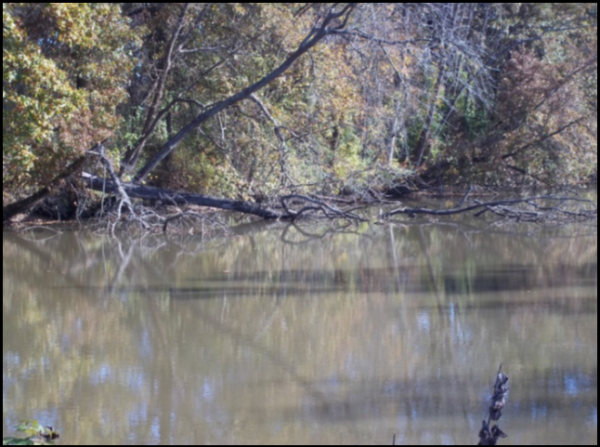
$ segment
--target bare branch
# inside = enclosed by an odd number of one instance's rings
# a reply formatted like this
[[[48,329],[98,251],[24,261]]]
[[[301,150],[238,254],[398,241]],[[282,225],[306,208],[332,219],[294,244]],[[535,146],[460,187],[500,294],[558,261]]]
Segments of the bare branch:
[[[413,217],[419,214],[438,216],[446,216],[459,214],[474,210],[481,209],[475,216],[479,216],[488,211],[505,218],[509,218],[522,221],[531,221],[550,220],[561,216],[565,216],[579,220],[584,220],[597,218],[597,206],[590,200],[572,197],[536,196],[522,199],[501,200],[489,202],[480,202],[476,201],[474,205],[461,208],[457,207],[456,208],[436,210],[424,208],[411,208],[405,207],[382,213],[380,217],[385,219],[398,214],[406,214]],[[542,207],[536,201],[559,201],[560,205],[570,202],[584,203],[591,206],[587,208],[574,211],[568,210],[559,207]],[[534,210],[511,208],[506,205],[525,204],[530,206]]]

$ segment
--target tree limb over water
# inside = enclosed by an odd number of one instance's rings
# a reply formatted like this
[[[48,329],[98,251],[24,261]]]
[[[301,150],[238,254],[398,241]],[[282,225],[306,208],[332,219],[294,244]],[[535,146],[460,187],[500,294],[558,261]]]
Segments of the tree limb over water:
[[[195,205],[239,212],[258,216],[267,219],[277,219],[287,217],[283,214],[248,202],[213,197],[197,194],[173,191],[161,188],[121,182],[120,186],[125,193],[130,197],[164,202],[168,204],[179,205]],[[110,193],[118,193],[119,187],[111,180],[95,176],[85,172],[83,178],[89,188]]]
[[[486,202],[475,200],[473,205],[462,207],[458,206],[454,208],[434,210],[435,209],[402,207],[381,214],[381,218],[388,218],[394,215],[405,214],[414,217],[418,214],[438,216],[446,216],[460,214],[471,211],[480,210],[473,216],[478,217],[487,212],[505,218],[523,222],[564,221],[582,221],[597,218],[597,206],[593,201],[574,197],[559,197],[544,195],[518,199],[501,200]],[[575,203],[586,205],[573,210],[565,207]]]
[[[180,192],[154,187],[122,182],[96,176],[89,173],[83,173],[83,180],[89,188],[107,193],[117,193],[121,199],[121,203],[130,204],[130,198],[136,198],[162,202],[166,204],[182,206],[187,205],[193,205],[237,212],[253,215],[266,219],[294,220],[309,217],[322,217],[332,219],[343,219],[354,222],[367,220],[355,214],[356,208],[342,210],[321,200],[297,194],[280,197],[280,209],[275,209],[255,203],[219,198],[198,194]],[[133,208],[128,205],[129,213],[134,214]],[[117,219],[121,217],[119,203]],[[134,216],[136,220],[140,220],[140,216]]]
[[[355,224],[369,219],[356,213],[360,207],[354,206],[337,207],[325,199],[296,194],[292,194],[281,197],[279,201],[266,205],[244,201],[212,197],[204,195],[173,191],[161,188],[121,182],[117,185],[114,180],[98,177],[85,172],[83,178],[89,188],[108,193],[116,193],[124,200],[129,197],[161,202],[168,205],[184,206],[191,205],[207,207],[253,215],[264,219],[296,221],[311,218],[322,218],[332,220],[342,219]],[[597,207],[593,201],[575,197],[562,197],[545,195],[524,198],[488,201],[473,200],[473,205],[461,206],[467,199],[466,195],[455,208],[439,209],[404,207],[394,209],[380,214],[379,219],[388,219],[394,215],[405,214],[411,217],[419,215],[442,216],[450,216],[475,211],[474,216],[479,217],[486,213],[517,222],[568,222],[589,220],[597,217]],[[187,214],[180,210],[178,217]],[[133,216],[136,220],[141,217]],[[170,221],[174,218],[166,217]]]

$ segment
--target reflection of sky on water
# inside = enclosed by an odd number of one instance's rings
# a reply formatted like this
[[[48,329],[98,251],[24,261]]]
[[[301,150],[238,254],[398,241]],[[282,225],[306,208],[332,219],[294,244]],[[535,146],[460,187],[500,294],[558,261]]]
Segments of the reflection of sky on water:
[[[430,327],[430,324],[429,315],[427,311],[423,311],[418,314],[417,319],[418,324],[420,329],[425,331],[429,331]]]
[[[576,376],[567,374],[563,377],[564,387],[565,393],[569,394],[570,395],[574,395],[578,394],[579,390],[578,379]]]
[[[160,422],[158,418],[153,418],[153,419],[150,425],[150,430],[154,439],[161,439],[160,434]]]
[[[112,373],[112,369],[109,365],[101,364],[100,366],[90,373],[90,383],[95,385],[99,385],[105,383],[110,380],[113,375]]]
[[[595,407],[592,409],[592,413],[587,419],[587,423],[590,425],[597,426],[597,407]]]
[[[531,407],[531,414],[532,420],[541,420],[545,419],[547,415],[548,409],[547,407],[542,405],[538,406],[535,405]]]
[[[202,394],[205,400],[210,401],[212,401],[214,397],[214,388],[209,379],[205,378],[203,384],[203,388],[202,386],[203,391]]]
[[[565,393],[569,395],[574,396],[586,391],[588,389],[592,387],[592,378],[588,375],[578,370],[577,372],[571,373],[566,372],[563,377],[563,385]]]
[[[140,339],[139,348],[141,356],[145,359],[151,359],[154,354],[154,347],[151,340],[151,335],[149,330],[143,330]]]

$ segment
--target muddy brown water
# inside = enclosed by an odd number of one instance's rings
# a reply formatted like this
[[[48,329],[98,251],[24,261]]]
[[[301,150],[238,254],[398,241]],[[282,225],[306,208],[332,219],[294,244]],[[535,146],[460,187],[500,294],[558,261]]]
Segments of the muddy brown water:
[[[3,235],[3,434],[8,436],[19,421],[32,418],[56,428],[64,444],[391,444],[394,434],[397,444],[476,444],[499,363],[510,378],[510,394],[500,425],[509,436],[500,445],[554,444],[595,444],[597,440],[597,238],[595,226],[541,227],[478,227],[462,220],[436,224],[363,225],[338,235],[327,227],[309,228],[315,239],[292,228],[270,227],[222,241],[202,243],[197,236],[175,240],[167,238],[110,238],[83,231],[58,234],[44,231]]]

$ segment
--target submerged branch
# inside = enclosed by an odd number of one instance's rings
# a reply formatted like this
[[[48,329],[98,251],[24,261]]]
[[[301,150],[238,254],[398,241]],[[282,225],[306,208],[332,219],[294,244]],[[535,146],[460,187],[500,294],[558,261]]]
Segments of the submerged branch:
[[[502,431],[497,423],[502,415],[502,411],[507,401],[509,389],[508,383],[509,377],[505,374],[501,372],[502,368],[501,362],[495,381],[491,401],[486,418],[482,422],[482,426],[479,432],[479,441],[478,445],[496,445],[499,438],[504,438],[508,435]],[[491,427],[490,422],[497,422]]]
[[[503,217],[519,221],[534,222],[546,221],[558,219],[583,220],[597,218],[597,206],[590,200],[572,197],[536,196],[532,197],[519,199],[501,200],[486,202],[474,201],[474,205],[460,207],[464,200],[455,208],[435,210],[434,209],[401,207],[381,214],[380,218],[385,219],[398,214],[406,214],[413,217],[419,214],[438,216],[454,215],[476,210],[481,210],[474,214],[476,218],[487,212]],[[573,210],[560,207],[570,202],[584,203],[591,206],[587,208]],[[558,202],[557,206],[542,206],[541,201],[549,201]],[[521,208],[509,207],[511,205],[525,205]]]

